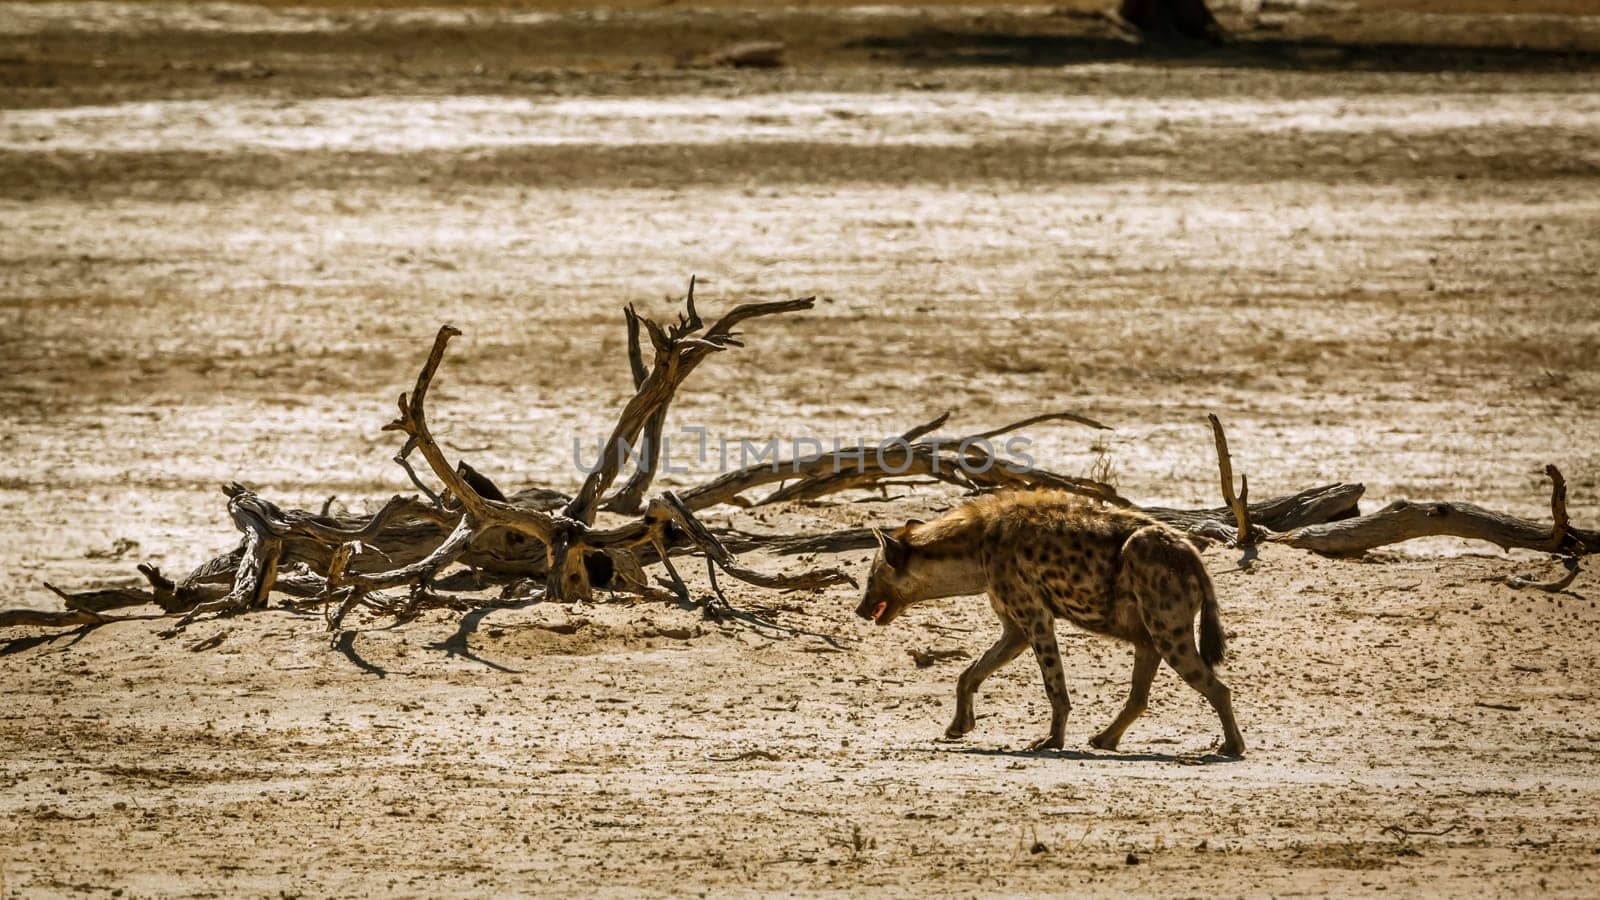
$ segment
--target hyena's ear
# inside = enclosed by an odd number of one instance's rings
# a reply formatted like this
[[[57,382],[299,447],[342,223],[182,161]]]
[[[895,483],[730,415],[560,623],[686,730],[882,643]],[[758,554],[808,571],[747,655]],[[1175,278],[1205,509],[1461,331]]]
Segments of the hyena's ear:
[[[909,558],[910,548],[907,543],[880,530],[874,529],[873,533],[877,540],[885,563],[892,569],[899,569],[903,567]]]

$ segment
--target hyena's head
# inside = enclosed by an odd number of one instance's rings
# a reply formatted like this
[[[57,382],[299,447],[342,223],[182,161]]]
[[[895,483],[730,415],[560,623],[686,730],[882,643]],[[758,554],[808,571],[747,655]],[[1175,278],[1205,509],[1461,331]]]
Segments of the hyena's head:
[[[919,580],[917,576],[915,554],[908,540],[914,521],[890,534],[880,531],[873,531],[879,543],[879,550],[870,567],[863,598],[857,609],[857,615],[880,626],[887,625],[907,607],[925,598],[918,595]]]

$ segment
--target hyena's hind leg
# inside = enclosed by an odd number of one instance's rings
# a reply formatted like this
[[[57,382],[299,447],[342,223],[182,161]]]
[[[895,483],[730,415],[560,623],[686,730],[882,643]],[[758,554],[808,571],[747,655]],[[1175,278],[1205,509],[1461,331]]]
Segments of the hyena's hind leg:
[[[1177,639],[1170,649],[1163,649],[1164,657],[1186,682],[1208,700],[1218,715],[1224,730],[1224,740],[1219,752],[1228,756],[1242,756],[1244,752],[1244,742],[1237,725],[1231,703],[1231,691],[1204,662],[1190,637]]]
[[[975,692],[987,678],[997,670],[1014,660],[1028,645],[1028,638],[1021,628],[1009,621],[1005,621],[1003,634],[982,657],[972,663],[958,678],[955,715],[945,734],[946,738],[955,739],[962,737],[975,727],[975,717],[973,705]]]
[[[1105,730],[1089,740],[1091,747],[1106,750],[1115,750],[1127,729],[1147,708],[1150,688],[1162,658],[1153,645],[1141,644],[1136,647],[1132,681],[1128,698],[1124,707],[1113,722]]]
[[[1140,617],[1156,650],[1190,686],[1205,697],[1218,715],[1225,733],[1221,754],[1242,757],[1245,747],[1231,706],[1231,691],[1213,672],[1212,663],[1220,661],[1223,649],[1221,628],[1213,588],[1197,551],[1177,534],[1163,527],[1148,527],[1135,532],[1123,546],[1120,578],[1127,578],[1127,584],[1136,599]],[[1206,652],[1204,657],[1195,643],[1194,624],[1197,613],[1202,616],[1202,631]]]

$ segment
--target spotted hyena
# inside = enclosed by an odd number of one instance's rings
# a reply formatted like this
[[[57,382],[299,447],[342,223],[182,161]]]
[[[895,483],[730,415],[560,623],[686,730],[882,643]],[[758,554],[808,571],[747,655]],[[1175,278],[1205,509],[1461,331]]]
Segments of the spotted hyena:
[[[1129,700],[1114,721],[1089,742],[1094,748],[1115,749],[1127,728],[1146,709],[1150,685],[1162,658],[1212,704],[1225,729],[1221,753],[1239,757],[1245,748],[1231,708],[1230,692],[1212,670],[1224,655],[1224,638],[1213,586],[1196,549],[1181,534],[1135,511],[1102,509],[1063,492],[1043,491],[990,495],[971,502],[929,523],[912,522],[890,534],[879,533],[880,551],[874,560],[858,615],[885,626],[910,605],[934,598],[986,592],[1004,630],[999,640],[958,678],[955,715],[945,735],[957,739],[974,728],[973,695],[984,679],[1032,645],[1052,709],[1050,733],[1032,744],[1032,749],[1061,748],[1070,704],[1054,628],[1055,618],[1064,618],[1089,631],[1132,643],[1136,652]],[[1194,641],[1194,620],[1199,614],[1199,646]]]

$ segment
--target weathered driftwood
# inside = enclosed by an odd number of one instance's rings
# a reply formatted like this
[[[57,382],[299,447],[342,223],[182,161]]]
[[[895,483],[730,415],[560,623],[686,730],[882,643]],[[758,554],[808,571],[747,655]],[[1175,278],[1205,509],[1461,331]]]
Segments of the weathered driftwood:
[[[169,633],[175,633],[200,615],[211,612],[228,613],[264,606],[276,579],[278,566],[282,556],[285,531],[283,522],[273,520],[282,515],[276,509],[247,490],[234,485],[228,506],[229,513],[244,536],[239,552],[240,561],[235,571],[233,588],[221,598],[197,604],[176,623]]]
[[[1600,532],[1572,527],[1569,519],[1565,478],[1553,463],[1544,469],[1552,484],[1550,526],[1489,510],[1471,503],[1455,501],[1418,502],[1401,499],[1371,514],[1333,517],[1304,522],[1252,526],[1253,516],[1245,501],[1245,485],[1236,499],[1232,492],[1231,464],[1225,435],[1218,417],[1209,415],[1218,455],[1223,497],[1233,512],[1235,523],[1230,535],[1236,545],[1250,547],[1258,538],[1327,555],[1358,555],[1370,550],[1418,538],[1442,536],[1485,541],[1506,549],[1531,549],[1574,559],[1600,550]],[[1576,578],[1577,566],[1573,561],[1566,577],[1545,583],[1514,575],[1505,581],[1513,587],[1530,587],[1553,591],[1564,590]],[[1230,540],[1229,528],[1214,523],[1193,530]]]
[[[1358,504],[1366,489],[1360,484],[1336,483],[1304,490],[1298,493],[1249,504],[1247,515],[1254,529],[1273,532],[1290,530],[1308,525],[1342,520],[1359,514]],[[1146,505],[1141,511],[1169,525],[1221,541],[1232,542],[1236,537],[1237,511],[1229,506],[1197,510],[1176,509]]]
[[[686,313],[669,329],[627,310],[636,392],[620,414],[597,467],[573,496],[538,488],[508,496],[463,460],[452,465],[428,426],[425,402],[450,340],[460,332],[447,324],[440,329],[411,392],[401,395],[397,419],[385,428],[403,432],[406,439],[396,460],[429,502],[396,496],[368,519],[332,515],[327,503],[321,514],[282,509],[237,484],[225,486],[230,514],[243,536],[237,548],[204,564],[177,583],[150,566],[139,567],[151,588],[58,592],[69,608],[64,614],[24,610],[0,619],[10,623],[94,624],[105,619],[102,611],[149,601],[180,617],[174,632],[201,614],[232,614],[263,605],[273,589],[325,606],[332,627],[358,606],[398,615],[447,602],[434,594],[433,585],[445,567],[459,562],[475,574],[472,589],[542,575],[545,595],[553,599],[587,598],[594,580],[614,589],[649,591],[641,562],[669,564],[672,552],[700,552],[733,577],[776,589],[804,588],[848,581],[846,573],[827,568],[786,575],[761,573],[742,565],[693,518],[693,512],[669,494],[649,502],[638,520],[604,530],[593,527],[601,498],[621,471],[626,447],[638,443],[644,429],[647,443],[658,442],[668,403],[680,385],[709,354],[742,345],[734,328],[751,319],[811,308],[811,298],[738,306],[706,330],[693,304],[692,285]],[[641,464],[621,493],[620,507],[649,488],[654,464]],[[444,489],[433,491],[408,460],[418,453]],[[641,327],[649,336],[656,354],[648,367],[637,347]],[[409,596],[399,600],[380,592],[404,588]]]
[[[1421,537],[1446,536],[1484,541],[1506,549],[1528,549],[1566,556],[1584,556],[1600,550],[1600,532],[1561,524],[1545,525],[1458,501],[1422,502],[1399,500],[1371,514],[1350,519],[1307,526],[1269,537],[1270,541],[1334,556],[1355,554]]]
[[[748,466],[682,491],[648,495],[660,462],[669,407],[678,388],[710,354],[742,346],[734,327],[756,318],[810,309],[811,298],[740,305],[706,328],[696,309],[692,279],[684,313],[669,329],[625,309],[633,395],[620,412],[597,465],[574,495],[537,487],[508,494],[464,460],[450,460],[428,425],[426,398],[457,329],[441,326],[411,391],[400,396],[397,419],[385,427],[406,436],[396,460],[427,500],[396,496],[368,516],[334,513],[331,497],[319,513],[280,508],[238,484],[224,485],[230,516],[242,534],[239,545],[174,582],[151,565],[138,566],[150,588],[105,588],[73,593],[56,589],[65,611],[0,611],[0,625],[92,626],[131,617],[107,616],[109,610],[152,603],[177,620],[170,635],[199,616],[232,614],[263,606],[273,591],[322,610],[329,628],[337,630],[357,608],[405,619],[426,608],[484,606],[485,600],[451,595],[499,587],[507,601],[586,599],[595,588],[689,602],[688,591],[673,562],[674,556],[702,556],[717,596],[716,572],[771,590],[814,589],[852,581],[848,574],[831,566],[773,575],[743,565],[736,554],[760,549],[782,555],[836,553],[873,547],[872,529],[851,529],[820,535],[761,535],[705,527],[695,513],[722,504],[750,507],[899,484],[949,483],[973,492],[1013,488],[1060,488],[1113,506],[1134,506],[1108,485],[1039,468],[995,451],[989,440],[1050,420],[1107,427],[1075,412],[1046,413],[961,437],[937,438],[948,412],[883,442]],[[1417,537],[1449,534],[1574,558],[1595,551],[1600,536],[1568,522],[1564,479],[1551,465],[1553,525],[1548,527],[1464,503],[1395,503],[1371,515],[1359,516],[1360,484],[1333,484],[1250,504],[1246,482],[1234,496],[1229,452],[1220,420],[1211,416],[1225,507],[1196,510],[1143,507],[1152,517],[1200,536],[1247,545],[1261,539],[1333,555],[1355,553]],[[1510,585],[1563,590],[1577,571],[1572,561],[1567,577],[1549,583],[1510,577]],[[409,461],[418,453],[442,489],[434,490]],[[646,571],[660,564],[672,594],[662,594]],[[625,519],[599,528],[596,515],[604,509]],[[628,461],[634,466],[628,480],[608,495]],[[648,335],[654,355],[646,362],[640,334]]]
[[[442,327],[412,393],[400,403],[401,415],[389,428],[403,431],[446,488],[446,497],[461,508],[462,523],[453,541],[464,550],[477,533],[492,528],[534,541],[544,548],[545,596],[550,599],[580,599],[589,597],[596,575],[603,573],[607,587],[613,574],[637,568],[637,549],[647,546],[658,548],[658,558],[667,563],[665,531],[673,517],[648,514],[638,523],[604,531],[592,529],[604,493],[620,473],[628,447],[636,445],[645,428],[652,428],[654,443],[660,441],[660,423],[677,388],[709,354],[742,345],[733,329],[748,319],[811,308],[812,298],[737,306],[700,335],[703,324],[693,304],[692,285],[685,315],[668,330],[629,311],[630,347],[637,347],[637,330],[641,324],[648,333],[655,351],[653,365],[645,368],[639,353],[629,351],[637,390],[621,412],[597,464],[578,491],[558,513],[518,505],[479,492],[487,481],[470,479],[461,467],[451,467],[428,427],[424,399],[450,339],[460,332],[449,326]],[[641,491],[654,474],[653,464],[641,464],[633,491]],[[385,572],[377,580],[385,585],[405,578],[409,573]],[[766,576],[764,584],[789,585],[785,576]],[[814,575],[826,580],[848,577],[835,571]],[[794,577],[795,584],[811,584],[813,574]],[[360,584],[340,585],[330,588],[362,591]],[[730,575],[740,578],[740,570],[728,570]]]
[[[1363,485],[1338,483],[1309,489],[1299,493],[1250,504],[1250,516],[1258,527],[1277,531],[1357,516],[1357,504],[1364,490]],[[809,535],[764,535],[733,531],[719,532],[720,540],[735,552],[765,550],[782,555],[827,554],[867,549],[877,546],[873,528],[866,527]],[[1227,542],[1234,540],[1233,510],[1226,507],[1206,509],[1179,509],[1154,506],[1132,507],[1167,525],[1211,539]]]
[[[376,595],[378,591],[434,585],[443,568],[457,562],[468,569],[448,582],[451,589],[474,591],[547,575],[546,548],[517,529],[473,527],[470,518],[461,514],[450,486],[431,503],[396,496],[370,517],[282,509],[236,484],[224,485],[231,507],[251,510],[243,546],[205,563],[180,582],[172,582],[151,566],[140,566],[153,589],[114,588],[72,593],[56,591],[70,607],[96,611],[154,603],[174,613],[235,612],[259,603],[254,594],[233,592],[249,545],[252,556],[266,533],[279,545],[278,575],[271,588],[294,597],[337,601],[339,614],[330,617],[334,624],[359,605],[385,613],[453,605],[444,597],[398,601]],[[675,500],[686,509],[668,527],[648,516],[636,522],[586,534],[586,546],[605,550],[615,571],[631,572],[704,547],[690,539],[693,508],[706,506],[707,491],[697,489],[695,504]],[[487,502],[511,508],[516,515],[548,515],[573,499],[559,492],[536,488],[505,495],[492,481],[464,462],[457,462],[453,474]],[[718,553],[712,553],[732,576],[762,587],[796,589],[847,581],[849,576],[831,569],[792,577],[760,574]],[[770,548],[784,555],[798,539],[786,535],[763,537],[702,529],[715,540],[731,539],[732,553]],[[764,484],[810,470],[783,459],[776,475],[767,467],[737,475],[740,485]],[[1093,422],[1071,413],[1050,413],[978,433],[973,438],[995,437],[1038,422],[1061,420]],[[848,486],[826,478],[826,465],[818,465],[824,478],[806,493],[820,497]],[[419,382],[423,397],[421,430],[426,432],[425,399],[437,361],[433,353]],[[904,433],[901,438],[916,441],[947,421],[948,413]],[[831,552],[871,545],[870,531],[862,531],[855,541],[833,546]],[[1055,485],[1068,478],[1039,470],[1035,484]],[[601,585],[610,588],[648,588],[643,578]],[[1091,496],[1113,496],[1112,492],[1080,478]],[[722,493],[741,506],[775,502],[765,497],[751,503],[732,493]],[[942,459],[945,471],[956,471],[959,461],[949,454]],[[259,585],[259,574],[246,565],[247,585]],[[887,469],[872,469],[877,480],[890,481]],[[869,448],[846,449],[845,454],[872,454]],[[943,443],[958,447],[962,439],[954,438]],[[414,451],[420,443],[409,439],[407,445]]]

